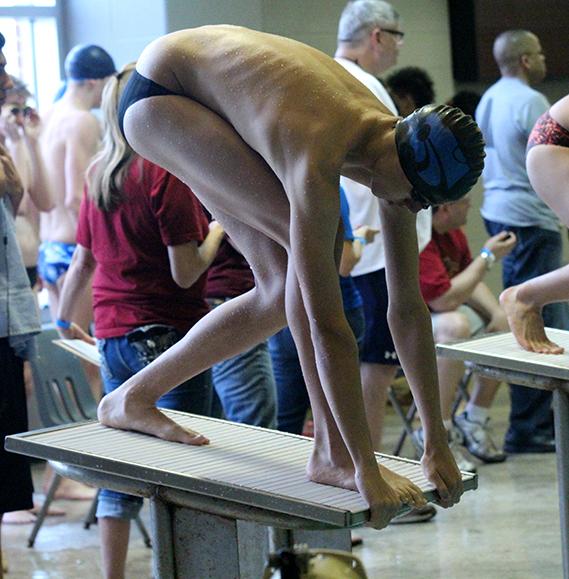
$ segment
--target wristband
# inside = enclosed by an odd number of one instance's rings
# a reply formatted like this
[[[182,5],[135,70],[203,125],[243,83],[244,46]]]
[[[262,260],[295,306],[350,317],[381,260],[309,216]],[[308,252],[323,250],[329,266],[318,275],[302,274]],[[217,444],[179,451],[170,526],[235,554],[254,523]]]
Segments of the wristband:
[[[354,236],[354,241],[358,240],[361,244],[362,245],[366,245],[367,243],[367,242],[365,238],[360,236]]]
[[[61,319],[58,318],[55,323],[55,324],[58,328],[65,329],[69,329],[71,326],[71,322]]]
[[[480,252],[480,256],[481,256],[485,263],[486,269],[487,271],[491,269],[494,264],[496,260],[496,258],[494,254],[491,250],[484,246]]]

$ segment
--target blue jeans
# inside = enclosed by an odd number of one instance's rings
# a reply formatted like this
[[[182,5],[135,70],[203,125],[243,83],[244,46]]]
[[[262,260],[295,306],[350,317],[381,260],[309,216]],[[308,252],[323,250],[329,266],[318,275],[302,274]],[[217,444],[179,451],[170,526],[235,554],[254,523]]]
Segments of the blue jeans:
[[[282,431],[297,434],[301,434],[310,402],[297,351],[292,335],[288,326],[269,339],[269,349],[272,360],[277,389],[277,428]],[[363,308],[356,308],[345,312],[348,321],[356,338],[359,348],[362,343],[365,331],[365,322]]]
[[[514,286],[554,270],[562,266],[562,241],[560,233],[542,229],[537,227],[513,227],[485,220],[486,228],[490,235],[495,235],[504,230],[512,231],[516,236],[518,241],[512,252],[503,259],[503,288]],[[553,435],[553,417],[551,408],[552,396],[551,392],[510,384],[511,402],[510,425],[506,437],[506,443],[522,445],[531,435],[542,434],[549,436]],[[569,330],[569,309],[566,303],[547,304],[543,309],[543,318],[546,326]]]
[[[215,390],[214,394],[213,415],[218,417],[222,416],[231,421],[268,428],[276,428],[276,389],[270,357],[266,340],[247,351],[213,366],[212,375]]]
[[[128,379],[149,364],[179,340],[183,335],[172,327],[156,324],[136,329],[121,337],[98,340],[98,348],[101,355],[101,372],[105,394],[109,393],[117,388]],[[160,398],[157,403],[158,407],[204,415],[210,415],[212,400],[211,372],[207,371],[178,386]],[[142,505],[142,498],[103,488],[99,495],[97,511],[97,517],[108,517],[124,519],[132,519],[137,516]]]

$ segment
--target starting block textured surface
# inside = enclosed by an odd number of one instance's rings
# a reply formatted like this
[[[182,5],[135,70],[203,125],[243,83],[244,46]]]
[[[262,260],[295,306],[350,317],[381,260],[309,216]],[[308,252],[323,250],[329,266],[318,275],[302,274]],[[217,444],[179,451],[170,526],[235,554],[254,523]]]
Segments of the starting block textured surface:
[[[565,348],[565,352],[560,355],[554,355],[531,352],[522,349],[511,333],[492,334],[484,337],[478,337],[461,342],[437,345],[437,353],[446,357],[470,361],[476,364],[526,373],[563,380],[569,380],[569,332],[551,328],[546,328],[547,336],[554,342]]]
[[[162,411],[183,426],[202,433],[210,439],[210,445],[197,447],[166,441],[144,434],[107,428],[94,421],[10,436],[6,440],[6,448],[15,452],[167,487],[303,518],[337,527],[354,527],[364,524],[368,518],[367,506],[358,493],[312,482],[306,479],[305,468],[313,446],[313,439],[169,410]],[[377,453],[378,462],[410,479],[422,489],[428,500],[436,499],[433,486],[426,479],[418,462]],[[476,474],[463,473],[465,489],[471,490],[477,487]]]

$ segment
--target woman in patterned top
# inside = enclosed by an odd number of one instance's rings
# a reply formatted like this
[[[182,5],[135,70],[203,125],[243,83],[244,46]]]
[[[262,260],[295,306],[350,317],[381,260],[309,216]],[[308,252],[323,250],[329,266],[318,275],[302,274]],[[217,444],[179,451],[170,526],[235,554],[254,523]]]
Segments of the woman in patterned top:
[[[538,119],[528,140],[526,166],[531,183],[538,195],[558,216],[565,225],[569,227],[569,94],[556,103]],[[505,290],[500,297],[500,301],[506,312],[511,330],[521,346],[527,350],[549,354],[563,354],[563,348],[549,340],[545,333],[541,309],[547,304],[569,300],[569,265]]]

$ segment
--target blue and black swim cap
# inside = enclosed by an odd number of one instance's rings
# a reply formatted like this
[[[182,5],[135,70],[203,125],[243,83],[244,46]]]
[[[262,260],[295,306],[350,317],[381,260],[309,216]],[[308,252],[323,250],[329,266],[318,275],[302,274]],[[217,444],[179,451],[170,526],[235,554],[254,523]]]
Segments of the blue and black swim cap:
[[[476,182],[481,174],[484,166],[484,141],[480,130],[473,119],[456,108],[443,105],[428,105],[419,109],[397,123],[395,137],[401,167],[413,187],[411,197],[425,206],[442,204],[455,201],[466,195]]]
[[[114,62],[111,56],[102,48],[96,45],[76,45],[68,54],[65,60],[65,71],[67,79],[76,81],[80,81],[90,79],[101,79],[115,74],[116,70]]]

